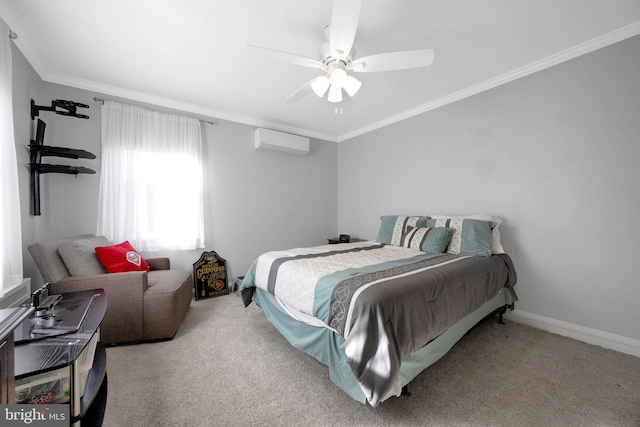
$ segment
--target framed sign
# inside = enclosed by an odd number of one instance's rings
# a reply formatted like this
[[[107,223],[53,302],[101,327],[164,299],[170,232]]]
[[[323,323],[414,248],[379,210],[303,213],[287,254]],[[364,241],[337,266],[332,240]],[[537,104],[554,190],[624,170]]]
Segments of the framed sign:
[[[228,280],[225,260],[219,257],[217,253],[213,251],[203,252],[198,261],[193,264],[193,271],[195,291],[195,298],[196,300],[224,295],[228,295],[230,292],[228,284]]]

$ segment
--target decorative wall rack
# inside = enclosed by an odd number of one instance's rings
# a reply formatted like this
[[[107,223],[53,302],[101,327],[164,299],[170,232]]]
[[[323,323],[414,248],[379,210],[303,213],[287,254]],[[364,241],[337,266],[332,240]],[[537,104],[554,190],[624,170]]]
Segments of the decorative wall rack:
[[[46,123],[38,118],[35,140],[31,140],[30,147],[30,172],[33,207],[33,215],[41,215],[40,204],[40,174],[47,173],[60,173],[77,175],[80,174],[96,174],[95,170],[81,166],[59,165],[42,163],[42,157],[49,156],[78,159],[80,158],[89,159],[96,159],[95,155],[85,150],[44,145],[44,136],[46,127]],[[81,104],[70,101],[54,100],[51,107],[43,107],[35,105],[35,101],[31,100],[31,111],[32,119],[39,115],[39,111],[54,111],[59,114],[80,118],[90,118],[86,115],[76,113],[76,107],[88,108],[86,104]],[[64,111],[57,110],[57,108],[64,108]]]

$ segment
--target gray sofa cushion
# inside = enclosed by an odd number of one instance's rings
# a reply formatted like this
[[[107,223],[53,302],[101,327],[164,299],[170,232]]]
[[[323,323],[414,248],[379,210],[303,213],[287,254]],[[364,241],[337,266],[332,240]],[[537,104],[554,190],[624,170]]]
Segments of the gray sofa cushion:
[[[45,283],[56,282],[70,274],[58,252],[58,248],[62,243],[73,240],[90,238],[95,236],[88,234],[62,239],[54,240],[31,244],[28,248],[40,272]]]
[[[105,269],[99,261],[96,255],[95,246],[107,246],[111,244],[104,236],[99,236],[83,239],[73,240],[62,243],[58,248],[58,252],[69,272],[73,276],[88,276],[107,273]]]

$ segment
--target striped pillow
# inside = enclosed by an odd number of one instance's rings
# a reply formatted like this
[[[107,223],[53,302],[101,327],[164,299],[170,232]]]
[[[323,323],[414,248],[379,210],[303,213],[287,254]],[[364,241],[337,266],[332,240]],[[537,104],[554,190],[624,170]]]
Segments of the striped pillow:
[[[377,239],[376,239],[378,243],[388,244],[392,245],[399,246],[402,235],[408,226],[418,227],[422,227],[426,225],[427,217],[423,216],[406,216],[390,215],[388,216],[380,216],[381,223]]]
[[[390,244],[396,246],[402,246],[402,240],[403,236],[409,228],[422,227],[426,225],[426,217],[416,216],[398,216],[395,222],[393,230]]]
[[[402,237],[400,246],[425,252],[438,253],[444,253],[448,246],[452,236],[455,230],[451,228],[441,227],[436,228],[422,227],[413,227],[409,226]]]

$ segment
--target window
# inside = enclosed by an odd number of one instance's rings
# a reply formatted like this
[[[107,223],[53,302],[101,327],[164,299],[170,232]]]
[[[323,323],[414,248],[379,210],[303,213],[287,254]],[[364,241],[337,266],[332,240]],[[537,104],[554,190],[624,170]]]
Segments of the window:
[[[201,130],[199,120],[172,114],[162,113],[105,100],[102,110],[102,152],[97,233],[117,243],[127,240],[139,251],[176,250],[190,250],[204,247],[203,204],[201,155]]]

